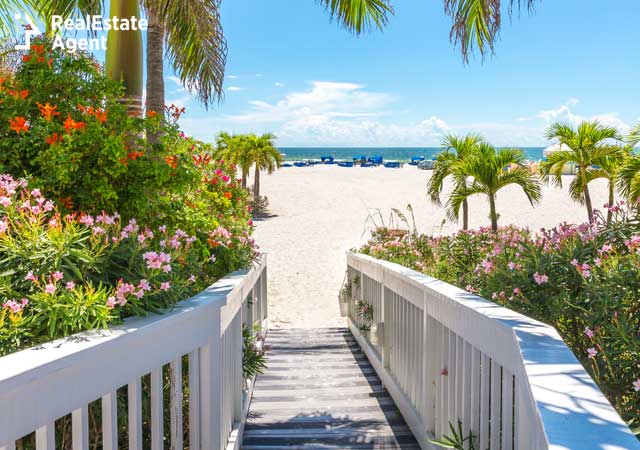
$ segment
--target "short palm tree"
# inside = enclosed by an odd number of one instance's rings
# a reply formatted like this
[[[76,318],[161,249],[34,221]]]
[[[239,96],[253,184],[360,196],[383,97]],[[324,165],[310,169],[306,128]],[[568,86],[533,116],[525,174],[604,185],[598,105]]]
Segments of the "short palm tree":
[[[274,145],[273,141],[276,137],[271,133],[267,133],[259,136],[253,134],[246,136],[246,145],[249,156],[254,166],[254,180],[253,193],[255,199],[259,199],[260,193],[260,171],[265,170],[269,173],[271,173],[282,165],[284,159],[281,153]]]
[[[438,205],[441,205],[440,195],[446,178],[453,175],[453,169],[455,164],[469,157],[477,150],[478,146],[482,141],[482,136],[470,133],[463,137],[452,135],[446,136],[442,144],[444,151],[437,156],[432,175],[427,184],[427,192],[431,201]],[[464,230],[468,229],[468,201],[465,199],[462,204],[463,228]],[[454,180],[455,187],[460,187],[467,184],[467,177],[462,176]]]
[[[620,183],[622,171],[625,167],[633,149],[630,145],[626,146],[613,148],[615,153],[602,157],[596,161],[597,165],[594,166],[587,171],[587,183],[598,178],[606,179],[608,184],[608,205],[613,207],[615,200],[616,186]],[[607,212],[607,224],[611,224],[613,216],[613,212],[610,207]]]
[[[591,173],[596,169],[592,167],[605,157],[615,157],[619,152],[619,148],[610,144],[609,140],[616,140],[620,139],[618,132],[615,128],[602,125],[597,121],[584,121],[576,128],[564,123],[557,123],[550,126],[546,134],[547,139],[557,139],[561,146],[561,150],[551,153],[541,166],[544,181],[552,180],[557,186],[562,187],[562,175],[563,167],[569,163],[577,164],[577,173],[570,185],[569,191],[572,198],[586,206],[589,221],[593,221],[593,207],[588,183],[594,178]]]
[[[454,164],[452,169],[454,177],[459,178],[465,177],[470,179],[469,183],[457,186],[452,192],[447,204],[449,217],[457,220],[462,203],[472,195],[479,194],[487,195],[489,201],[491,226],[492,230],[496,231],[498,227],[498,214],[496,208],[496,195],[502,188],[514,184],[520,186],[529,201],[533,205],[541,200],[541,188],[539,179],[527,169],[521,166],[524,161],[524,156],[520,149],[505,148],[498,150],[490,144],[483,142],[478,145],[477,151],[468,158]]]
[[[226,132],[221,132],[216,139],[216,151],[214,155],[215,159],[220,160],[224,160],[237,165],[241,170],[241,181],[243,189],[247,187],[247,180],[250,168],[253,163],[247,143],[247,135],[232,135]]]

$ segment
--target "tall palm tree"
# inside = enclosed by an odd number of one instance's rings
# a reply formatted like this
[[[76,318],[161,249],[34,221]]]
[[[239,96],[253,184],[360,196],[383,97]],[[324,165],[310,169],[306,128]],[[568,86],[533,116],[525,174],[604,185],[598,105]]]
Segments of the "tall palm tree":
[[[469,157],[477,150],[478,146],[482,141],[482,137],[477,134],[470,133],[463,137],[459,137],[454,135],[449,135],[445,137],[442,143],[444,150],[437,157],[432,175],[427,184],[427,192],[432,202],[438,205],[441,205],[440,195],[446,178],[453,175],[453,169],[455,164]],[[463,219],[463,229],[468,230],[468,203],[465,198],[462,203]],[[467,184],[467,177],[462,176],[454,179],[455,186],[458,188]]]
[[[271,133],[267,133],[259,136],[252,134],[246,137],[247,150],[254,165],[254,180],[253,193],[255,199],[259,199],[260,193],[260,171],[265,170],[269,173],[280,167],[284,160],[283,156],[280,152],[274,145],[273,141],[276,137]]]
[[[584,121],[576,128],[564,123],[557,123],[550,126],[546,133],[547,139],[557,139],[561,146],[561,150],[551,153],[541,166],[544,181],[552,180],[558,187],[562,187],[562,171],[565,164],[572,163],[577,164],[577,173],[570,185],[569,191],[572,198],[586,206],[589,221],[593,221],[593,207],[588,184],[592,179],[593,166],[605,157],[614,156],[620,152],[618,147],[610,145],[609,140],[619,140],[620,136],[615,128],[602,125],[597,121]]]
[[[467,177],[471,179],[469,184],[456,186],[447,203],[449,216],[454,219],[458,218],[460,208],[465,200],[476,194],[483,194],[488,197],[490,212],[491,227],[494,232],[498,227],[498,216],[496,208],[496,195],[498,191],[507,186],[514,184],[520,186],[532,205],[538,202],[541,198],[540,180],[527,169],[521,166],[524,161],[524,156],[521,150],[508,148],[498,150],[490,144],[483,142],[478,145],[478,150],[468,158],[453,164],[453,176],[458,178]]]
[[[628,159],[631,155],[633,148],[629,145],[621,147],[615,146],[615,153],[602,157],[595,162],[598,164],[587,171],[588,182],[600,178],[606,179],[608,184],[608,205],[613,206],[615,202],[616,187],[620,182],[622,170],[626,165]],[[613,216],[613,212],[610,207],[607,212],[607,224],[611,224]]]

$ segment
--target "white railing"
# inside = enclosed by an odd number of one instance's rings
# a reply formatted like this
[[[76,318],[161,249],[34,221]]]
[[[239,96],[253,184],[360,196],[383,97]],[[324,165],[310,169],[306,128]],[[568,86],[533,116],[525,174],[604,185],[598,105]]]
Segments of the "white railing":
[[[236,272],[222,279],[204,291],[163,314],[130,319],[108,331],[83,333],[0,358],[0,450],[13,450],[21,438],[35,440],[35,450],[53,450],[60,447],[60,436],[55,436],[62,417],[71,424],[70,441],[72,450],[85,450],[100,442],[103,450],[142,450],[144,436],[150,437],[151,450],[165,449],[165,435],[169,435],[171,450],[194,449],[220,450],[230,445],[237,448],[240,443],[239,430],[245,421],[248,401],[242,378],[242,324],[265,324],[267,316],[266,277],[266,255],[250,270]],[[168,384],[169,400],[165,403],[162,392]],[[127,436],[127,442],[118,442],[119,435]],[[184,423],[188,423],[188,432],[184,432]],[[142,398],[150,397],[149,406]],[[123,410],[127,418],[118,416]],[[20,447],[28,448],[22,440]],[[97,407],[98,415],[91,414]],[[148,419],[143,422],[143,412]]]
[[[429,441],[451,434],[448,425],[461,423],[464,436],[471,432],[475,437],[476,449],[505,450],[590,449],[627,450],[640,449],[640,444],[553,328],[433,278],[398,265],[359,254],[348,253],[347,260],[349,277],[352,284],[352,298],[349,310],[349,326],[400,409],[423,449],[436,448]],[[374,320],[369,332],[360,332],[361,319],[355,314],[355,300],[361,300],[374,306]]]

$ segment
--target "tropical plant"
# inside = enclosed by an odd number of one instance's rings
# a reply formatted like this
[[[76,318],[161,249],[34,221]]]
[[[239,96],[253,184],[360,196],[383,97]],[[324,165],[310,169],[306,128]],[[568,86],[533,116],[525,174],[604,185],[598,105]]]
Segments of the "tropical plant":
[[[221,132],[216,138],[216,150],[213,156],[219,160],[225,160],[237,165],[241,170],[241,184],[243,188],[247,188],[247,180],[250,168],[252,163],[249,152],[247,150],[246,140],[246,135],[232,135],[226,132]]]
[[[602,125],[597,121],[583,121],[577,128],[565,123],[556,123],[550,126],[546,133],[547,139],[556,139],[560,145],[560,150],[551,153],[541,166],[544,181],[552,180],[555,185],[562,188],[562,173],[564,165],[572,163],[577,165],[577,173],[569,187],[569,191],[571,198],[586,206],[589,222],[594,219],[592,201],[588,185],[593,178],[594,165],[599,164],[603,158],[617,158],[620,154],[620,147],[613,146],[607,141],[620,139],[618,132],[615,128]]]
[[[610,155],[604,156],[597,160],[597,165],[593,166],[587,173],[588,178],[588,182],[595,179],[600,178],[606,179],[608,184],[607,220],[607,224],[611,223],[613,216],[613,207],[615,203],[616,186],[621,182],[621,174],[631,156],[633,149],[631,146],[625,146],[623,147],[615,148],[616,152]]]
[[[475,153],[461,161],[453,164],[452,173],[454,179],[470,178],[471,180],[468,184],[456,186],[453,191],[447,203],[448,214],[451,219],[457,220],[462,203],[471,196],[477,194],[483,194],[488,197],[490,212],[491,227],[495,232],[498,227],[498,214],[496,210],[496,194],[501,189],[512,184],[519,185],[532,205],[538,202],[541,198],[541,189],[539,179],[527,169],[520,165],[525,161],[521,149],[506,148],[498,150],[490,144],[482,142]]]
[[[457,429],[450,421],[449,424],[450,435],[446,435],[438,440],[430,440],[431,443],[443,448],[458,450],[475,450],[476,448],[474,444],[476,438],[470,430],[465,438],[462,428],[462,423],[459,419],[457,423]]]
[[[633,146],[637,145],[640,141],[640,120],[635,126],[629,133],[628,137],[627,138],[628,143]]]
[[[248,135],[245,139],[246,151],[251,162],[254,166],[254,177],[253,194],[254,198],[260,198],[260,172],[264,170],[270,173],[280,167],[284,160],[283,156],[280,152],[274,145],[273,141],[276,137],[271,133],[266,133],[259,136],[252,134]]]
[[[463,137],[452,135],[446,136],[442,144],[444,151],[438,155],[431,177],[428,182],[427,187],[427,191],[431,201],[438,205],[441,205],[440,195],[446,178],[453,175],[453,169],[456,164],[469,157],[477,150],[478,146],[482,141],[482,136],[471,133]],[[465,198],[462,203],[463,219],[463,230],[468,229],[468,202]],[[455,188],[461,188],[467,184],[467,176],[461,176],[454,179]]]
[[[264,343],[264,339],[260,332],[260,327],[256,325],[253,329],[243,324],[242,334],[243,336],[243,380],[251,379],[260,374],[263,373],[267,366],[266,359],[266,353],[269,349],[268,345]],[[256,344],[261,342],[261,347]]]

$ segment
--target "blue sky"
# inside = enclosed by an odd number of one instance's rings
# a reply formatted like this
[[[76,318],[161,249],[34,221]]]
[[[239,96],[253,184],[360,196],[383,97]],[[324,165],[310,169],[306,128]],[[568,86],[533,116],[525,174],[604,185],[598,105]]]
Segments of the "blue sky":
[[[355,37],[333,22],[315,0],[224,0],[221,13],[229,48],[224,101],[205,110],[178,83],[167,67],[166,100],[188,108],[181,124],[189,134],[210,142],[220,130],[232,132],[275,132],[279,146],[437,146],[444,133],[480,132],[496,145],[545,146],[544,129],[554,119],[574,122],[594,118],[624,129],[640,119],[640,60],[637,45],[640,40],[640,6],[637,0],[617,0],[614,8],[595,0],[549,0],[539,2],[534,14],[505,19],[495,56],[463,64],[458,50],[449,41],[450,19],[444,14],[441,0],[394,0],[395,13],[386,29]]]

